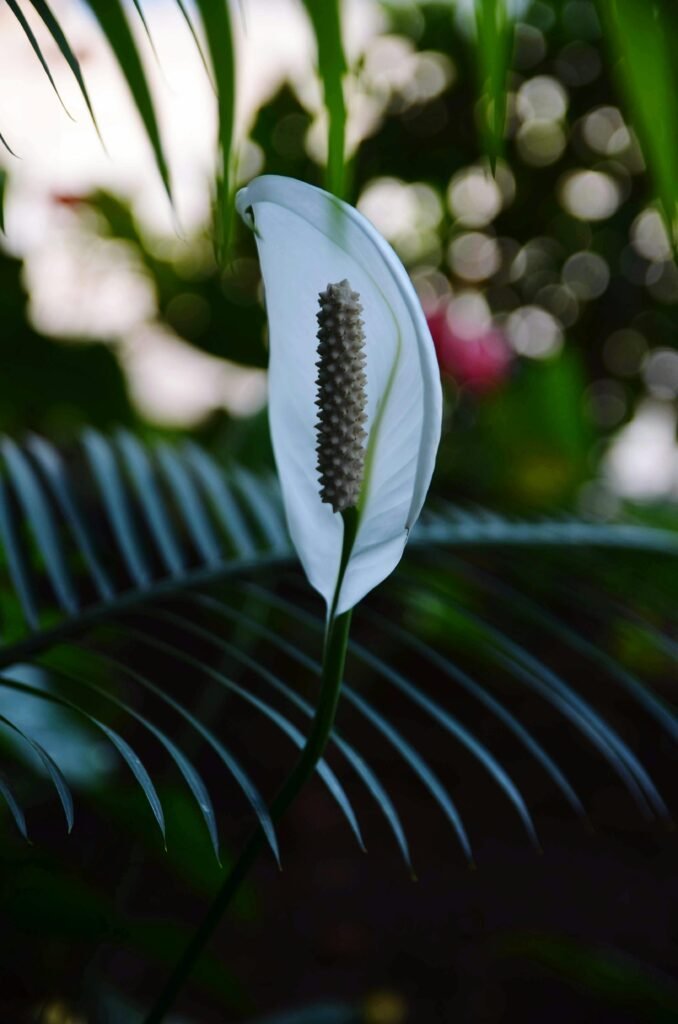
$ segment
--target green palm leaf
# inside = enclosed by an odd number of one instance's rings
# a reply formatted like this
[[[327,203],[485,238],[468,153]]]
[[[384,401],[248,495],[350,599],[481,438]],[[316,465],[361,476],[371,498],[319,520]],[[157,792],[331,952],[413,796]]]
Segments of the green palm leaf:
[[[513,21],[507,0],[475,0],[475,7],[478,65],[481,90],[479,112],[481,134],[493,173],[498,157],[502,155],[507,105],[507,80],[513,44]]]
[[[598,7],[612,54],[616,61],[619,86],[629,106],[630,116],[652,175],[654,188],[667,228],[668,236],[675,251],[677,242],[678,194],[678,147],[673,129],[678,113],[676,94],[678,83],[672,44],[678,27],[678,12],[671,0],[650,0],[646,3],[638,3],[634,0],[598,0]]]
[[[11,624],[21,617],[24,626],[3,634],[0,656],[3,724],[41,757],[71,824],[71,791],[54,755],[11,717],[22,698],[58,705],[82,717],[112,743],[143,792],[159,827],[164,823],[156,785],[124,733],[135,725],[167,754],[199,808],[215,853],[219,850],[216,816],[209,787],[188,751],[198,742],[210,748],[254,813],[276,858],[279,846],[264,800],[247,767],[222,738],[219,715],[208,724],[167,682],[168,665],[193,689],[193,680],[228,699],[236,719],[241,704],[299,748],[314,704],[309,695],[317,682],[323,622],[296,572],[276,485],[237,467],[225,472],[196,445],[145,444],[122,430],[111,439],[89,429],[66,458],[45,440],[31,436],[24,445],[0,438],[0,556],[7,578],[0,590]],[[406,733],[379,704],[377,690],[385,688],[454,740],[452,762],[464,753],[496,784],[535,844],[536,825],[519,780],[461,716],[448,708],[447,692],[462,693],[496,719],[535,762],[575,813],[583,817],[586,794],[577,791],[564,764],[493,690],[492,677],[499,670],[553,709],[608,763],[646,816],[665,819],[669,812],[657,784],[640,757],[592,700],[527,646],[467,603],[464,587],[472,587],[554,636],[614,681],[674,740],[677,716],[632,672],[561,618],[504,581],[449,552],[475,546],[510,553],[512,548],[559,551],[611,549],[630,558],[634,550],[675,557],[678,547],[675,533],[630,523],[602,524],[571,520],[514,523],[493,514],[433,503],[412,536],[411,555],[392,583],[356,613],[357,626],[384,643],[353,641],[343,694],[346,709],[392,751],[441,809],[469,860],[473,848],[462,809],[450,795],[447,782]],[[379,775],[350,734],[350,721],[333,735],[333,744],[384,818],[407,865],[411,862],[407,827]],[[317,771],[361,844],[363,832],[357,808],[336,767],[327,760]],[[466,671],[438,643],[453,628],[476,640],[477,662],[495,669]],[[21,833],[27,831],[22,809],[3,778],[0,794]],[[23,665],[38,666],[48,683],[41,689],[25,679]],[[257,726],[247,738],[246,748],[261,755]],[[171,718],[160,723],[153,708],[162,706]],[[421,631],[415,621],[424,610],[429,624]],[[429,677],[445,683],[430,691]]]
[[[41,48],[21,8],[16,0],[6,0],[7,4],[19,23],[43,69],[60,103],[68,117],[72,118],[60,94],[50,68],[45,58]]]
[[[79,61],[75,55],[61,26],[46,0],[29,0],[50,33],[53,39],[72,72],[76,80],[94,125],[100,137],[101,136],[92,104]]]
[[[328,148],[325,189],[343,199],[347,190],[345,152],[346,110],[343,89],[343,80],[347,69],[342,40],[340,0],[303,0],[316,40],[318,71],[322,81],[325,105],[328,121]]]
[[[223,260],[230,246],[233,221],[233,140],[235,114],[235,56],[229,8],[226,0],[197,0],[197,6],[208,47],[217,96],[218,114],[219,162],[218,168],[216,206],[217,213],[215,237],[218,257]]]

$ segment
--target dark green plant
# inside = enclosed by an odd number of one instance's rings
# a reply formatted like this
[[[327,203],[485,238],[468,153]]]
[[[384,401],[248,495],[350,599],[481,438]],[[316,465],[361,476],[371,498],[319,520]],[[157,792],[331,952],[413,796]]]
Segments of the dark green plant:
[[[162,748],[195,799],[216,856],[220,851],[219,831],[208,784],[159,711],[162,707],[182,729],[210,746],[249,801],[263,839],[276,857],[283,856],[267,806],[254,780],[210,723],[186,704],[185,684],[176,696],[162,665],[174,665],[186,679],[204,679],[208,688],[253,708],[300,748],[304,735],[289,716],[311,717],[323,625],[294,571],[294,559],[284,528],[276,484],[234,468],[225,474],[195,445],[145,447],[125,431],[110,439],[89,430],[68,458],[37,436],[22,446],[3,440],[0,497],[0,552],[13,589],[3,588],[3,646],[0,654],[4,733],[37,752],[61,802],[69,829],[75,817],[71,790],[55,758],[12,717],[29,697],[62,709],[110,742],[142,790],[156,824],[164,834],[164,811],[154,780],[125,735],[132,725]],[[485,676],[463,669],[457,660],[464,647],[552,706],[606,760],[646,816],[667,818],[665,799],[638,755],[584,693],[522,642],[469,605],[458,585],[469,571],[498,607],[509,606],[600,668],[672,738],[678,737],[678,721],[670,707],[633,673],[559,617],[485,576],[440,554],[469,548],[539,550],[570,560],[575,552],[609,551],[614,563],[678,554],[676,535],[656,528],[577,522],[512,523],[486,513],[467,513],[434,503],[412,538],[410,556],[380,597],[358,612],[356,640],[351,642],[343,700],[381,736],[417,777],[447,817],[468,859],[473,857],[470,836],[444,782],[369,694],[369,679],[379,680],[453,737],[494,780],[537,845],[537,827],[519,787],[489,748],[406,667],[411,660],[453,685],[500,720],[578,816],[584,814],[586,793],[578,790],[554,756],[491,689]],[[332,731],[332,742],[362,782],[384,816],[405,861],[412,869],[406,826],[367,758],[342,732]],[[356,809],[334,769],[321,760],[318,771],[361,845],[363,839]],[[24,808],[9,775],[0,790],[19,832],[28,835]],[[384,635],[383,653],[359,640],[364,630]],[[450,629],[458,638],[456,656],[449,655]],[[298,687],[299,671],[310,684],[307,697]],[[264,651],[277,650],[274,668]],[[39,687],[26,666],[40,671]],[[352,675],[365,680],[359,688],[351,685]]]

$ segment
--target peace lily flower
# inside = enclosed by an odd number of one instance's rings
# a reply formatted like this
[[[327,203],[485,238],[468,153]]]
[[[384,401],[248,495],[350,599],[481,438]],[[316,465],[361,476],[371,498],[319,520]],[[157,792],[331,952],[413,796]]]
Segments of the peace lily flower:
[[[394,251],[359,212],[324,191],[294,179],[267,175],[256,178],[236,195],[238,213],[255,232],[264,282],[270,341],[269,384],[270,427],[289,531],[311,585],[325,598],[332,617],[347,611],[396,568],[429,487],[440,436],[442,399],[438,366],[430,331],[411,282]],[[344,547],[344,533],[356,532],[350,552]]]

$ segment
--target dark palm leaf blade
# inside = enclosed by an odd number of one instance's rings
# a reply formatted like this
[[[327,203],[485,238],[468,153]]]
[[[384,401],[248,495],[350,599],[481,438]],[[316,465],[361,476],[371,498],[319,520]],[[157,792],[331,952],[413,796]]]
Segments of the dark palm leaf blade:
[[[513,781],[485,745],[478,741],[475,736],[439,704],[430,698],[401,673],[395,670],[380,657],[357,642],[350,640],[349,651],[360,661],[374,670],[377,675],[393,686],[421,709],[438,725],[455,737],[485,768],[499,785],[515,808],[529,836],[536,846],[540,846],[531,816],[523,798]],[[289,602],[289,613],[299,619],[321,635],[324,628],[322,620],[303,611]],[[262,592],[263,588],[256,587],[255,592]]]
[[[101,495],[97,507],[103,510],[133,583],[116,592],[98,554],[96,542],[79,507],[62,459],[48,443],[32,437],[27,447],[37,467],[33,468],[27,453],[8,440],[2,446],[7,473],[19,499],[14,499],[0,478],[0,533],[14,587],[22,597],[28,624],[37,631],[40,625],[37,599],[33,594],[40,575],[29,549],[22,541],[18,510],[37,535],[37,553],[48,563],[56,579],[70,571],[60,547],[58,556],[53,553],[61,542],[56,516],[60,513],[65,523],[68,542],[74,542],[83,566],[100,585],[92,589],[101,601],[81,610],[74,600],[67,602],[63,597],[66,585],[61,578],[62,599],[60,603],[67,618],[20,643],[6,645],[0,656],[3,664],[10,666],[28,655],[37,655],[70,636],[85,634],[88,626],[106,620],[137,601],[146,599],[146,589],[139,586],[138,579],[151,580],[151,568],[140,540],[135,508],[110,441],[91,431],[83,439],[89,469]],[[117,439],[124,451],[123,460],[133,479],[136,468],[138,490],[154,494],[166,528],[165,551],[174,543],[185,566],[184,551],[172,530],[168,501],[162,493],[156,465],[130,436]],[[152,723],[109,694],[109,699],[124,709],[154,733],[176,763],[193,792],[205,817],[215,850],[217,842],[214,814],[203,782],[178,747]],[[209,739],[248,795],[277,858],[277,846],[265,803],[249,779],[209,731],[201,727],[203,737]],[[148,790],[148,785],[140,764],[122,738],[112,732],[107,735]],[[192,577],[186,569],[177,587],[184,589]],[[160,517],[150,521],[152,536],[158,536]],[[229,565],[220,560],[218,567],[221,574],[228,573]],[[184,718],[195,722],[176,703],[172,704]],[[104,695],[89,678],[80,680]],[[203,530],[210,528],[205,515]],[[50,499],[55,500],[56,512],[51,508]],[[103,723],[97,723],[100,730],[109,728]],[[204,574],[203,563],[197,571]],[[172,578],[166,582],[174,588]]]
[[[2,175],[2,179],[0,182],[0,190],[2,194],[1,198],[3,198],[0,228],[4,234],[4,193],[6,182],[6,174],[3,170]],[[11,155],[16,157],[17,155],[11,147],[3,135],[0,132],[0,142],[2,145]]]
[[[97,133],[101,140],[101,135],[93,107],[82,72],[80,64],[71,47],[58,20],[46,0],[29,0],[47,28],[74,76],[78,85]]]
[[[130,91],[131,95],[144,127],[146,135],[152,148],[156,164],[168,197],[172,198],[170,176],[152,96],[139,52],[124,11],[122,0],[86,0],[97,20],[113,52]]]
[[[5,438],[0,443],[0,449],[9,477],[12,482],[26,521],[31,527],[44,562],[55,594],[62,609],[70,615],[77,613],[79,603],[75,586],[67,566],[55,520],[46,497],[26,456],[12,440]]]
[[[200,774],[188,758],[166,733],[146,717],[134,709],[131,705],[112,694],[104,687],[93,682],[91,678],[70,667],[66,668],[62,666],[57,669],[49,669],[53,672],[93,691],[137,721],[158,740],[175,763],[184,778],[196,801],[205,821],[213,848],[218,860],[219,854],[219,843],[214,808],[207,788]],[[87,650],[87,654],[93,658],[97,657],[93,651]],[[83,653],[85,648],[73,648]]]
[[[536,846],[540,846],[531,816],[523,798],[517,787],[506,771],[483,743],[437,702],[428,697],[401,673],[394,670],[379,657],[360,644],[353,643],[351,650],[362,662],[369,666],[428,714],[430,718],[453,736],[476,757],[503,790],[510,801],[514,806],[530,838]]]
[[[278,843],[266,804],[257,788],[235,758],[221,741],[194,715],[162,689],[154,684],[149,678],[123,661],[119,655],[115,657],[88,646],[87,651],[100,660],[121,671],[170,707],[210,745],[236,781],[254,810],[269,844],[277,860],[279,861]],[[124,630],[118,628],[117,632],[120,637],[127,637],[128,633]],[[117,629],[108,627],[115,634]]]
[[[164,816],[161,803],[154,785],[140,758],[123,737],[110,727],[89,713],[79,705],[67,699],[24,682],[16,677],[16,670],[4,669],[0,674],[1,686],[56,704],[83,717],[92,725],[104,734],[122,757],[142,789],[159,827],[164,841],[165,837]],[[16,726],[3,717],[3,721],[15,728]],[[72,799],[71,801],[71,819],[69,825],[69,832],[72,825]],[[41,758],[47,767],[42,750]],[[64,802],[60,788],[58,793]]]
[[[119,467],[110,443],[97,432],[90,429],[83,436],[83,442],[92,472],[100,489],[105,509],[128,571],[131,577],[140,588],[150,584],[152,574],[143,548],[139,539],[138,530],[132,515],[127,491],[123,484]]]
[[[40,618],[34,580],[15,517],[9,499],[9,493],[4,480],[0,476],[0,540],[7,565],[9,576],[15,590],[26,622],[30,629],[38,630]]]
[[[70,530],[76,546],[79,550],[99,597],[104,601],[114,597],[113,584],[98,555],[87,524],[72,493],[71,483],[62,458],[55,448],[42,438],[34,435],[27,440],[26,447],[39,467],[54,498]]]
[[[202,776],[184,750],[186,744],[147,707],[147,700],[214,751],[245,797],[277,858],[277,841],[264,799],[247,772],[202,718],[168,690],[170,666],[179,670],[179,683],[197,680],[250,706],[299,748],[305,736],[286,713],[308,720],[313,706],[295,685],[300,667],[307,682],[317,680],[322,618],[307,611],[309,592],[289,570],[294,561],[276,481],[236,468],[226,472],[194,444],[146,446],[123,430],[111,439],[91,430],[65,455],[35,436],[24,445],[0,439],[0,557],[9,579],[1,594],[10,612],[0,648],[0,665],[16,683],[17,665],[31,663],[50,673],[49,699],[87,715],[69,699],[75,685],[103,704],[89,720],[116,748],[153,805],[153,784],[125,738],[111,728],[108,712],[151,734],[180,773],[202,813],[214,850],[218,850],[215,811]],[[558,762],[514,711],[493,693],[494,681],[479,675],[478,663],[517,682],[557,711],[608,762],[648,817],[667,818],[667,806],[642,760],[602,712],[544,659],[494,621],[508,605],[516,616],[561,643],[629,694],[673,739],[678,729],[675,713],[638,678],[578,628],[523,593],[525,560],[513,560],[520,582],[510,585],[469,561],[460,562],[439,550],[475,547],[509,552],[510,547],[549,549],[606,549],[677,555],[676,534],[632,523],[610,524],[561,519],[531,523],[514,522],[480,510],[459,510],[440,502],[428,512],[413,532],[412,555],[390,584],[356,613],[357,628],[384,642],[353,642],[343,698],[369,730],[374,730],[419,779],[452,826],[468,859],[472,854],[465,823],[445,784],[407,736],[411,711],[453,738],[493,781],[535,843],[535,826],[518,775],[446,703],[451,684],[471,708],[481,706],[534,758],[576,812],[583,815],[582,800]],[[408,843],[398,810],[351,734],[334,734],[332,742],[381,811],[408,864]],[[351,671],[392,692],[406,710],[403,730],[352,682]],[[475,670],[467,673],[445,650],[449,616],[469,626]],[[338,776],[323,762],[319,772],[361,843],[358,815]],[[412,625],[420,608],[430,624],[420,634]],[[474,599],[492,605],[489,618],[475,611]],[[16,636],[18,608],[28,628]],[[12,707],[5,705],[3,722],[12,723]],[[430,690],[426,674],[445,689]],[[202,590],[222,585],[218,594]]]
[[[472,861],[470,844],[460,815],[444,786],[423,758],[390,722],[366,700],[358,695],[348,684],[344,683],[342,691],[345,700],[359,711],[387,740],[421,781],[453,826],[468,860]],[[273,646],[307,669],[317,678],[321,665],[302,650],[250,616],[206,594],[190,594],[193,602],[211,610],[231,620],[245,624],[247,628],[258,633]],[[302,618],[296,616],[296,607],[272,594],[258,588],[252,592],[268,604],[285,611],[298,621],[303,622]]]
[[[631,749],[594,709],[590,703],[583,698],[555,672],[500,630],[455,601],[439,578],[428,575],[424,588],[433,588],[443,596],[448,608],[461,618],[481,630],[489,642],[483,649],[496,663],[500,664],[516,678],[543,697],[564,715],[598,750],[625,783],[643,812],[650,816],[668,817],[668,810],[647,772]]]
[[[140,0],[132,0],[133,5],[137,13],[152,52],[153,56],[160,66],[160,60],[147,19]]]
[[[168,572],[173,575],[179,575],[185,568],[185,561],[181,546],[175,535],[169,518],[167,505],[160,491],[149,454],[141,443],[130,432],[121,430],[117,434],[117,442],[125,464],[133,483],[136,497],[139,502],[150,532],[155,541],[161,557]]]
[[[207,455],[192,442],[186,442],[182,449],[184,460],[209,500],[234,551],[239,557],[253,556],[258,548],[240,508],[224,475]]]
[[[272,722],[300,749],[304,746],[305,737],[290,721],[267,702],[249,692],[231,680],[223,673],[202,662],[177,646],[158,639],[128,626],[130,634],[142,645],[148,646],[188,665],[200,674],[207,675],[220,685],[252,706]],[[348,822],[361,848],[365,849],[360,828],[353,807],[336,775],[326,762],[322,759],[318,762],[317,771]]]
[[[71,791],[61,770],[49,753],[34,739],[12,721],[4,715],[0,715],[0,722],[20,737],[33,751],[42,763],[53,783],[62,806],[66,820],[68,832],[72,831],[74,820],[74,806]],[[22,689],[21,685],[10,682],[2,676],[2,685],[13,688]],[[44,692],[36,689],[34,695],[39,696],[44,695]]]
[[[17,19],[43,69],[63,109],[69,118],[73,120],[72,116],[68,110],[60,94],[50,68],[45,58],[41,48],[24,14],[16,0],[6,0],[10,9]]]
[[[503,583],[490,574],[447,556],[444,564],[474,580],[487,592],[509,602],[513,610],[521,613],[532,622],[537,623],[553,635],[559,637],[572,648],[603,668],[606,673],[626,690],[658,723],[674,740],[678,740],[678,715],[664,701],[602,648],[577,632],[564,621],[514,587]],[[591,619],[602,617],[593,599],[587,600],[579,590],[575,599]]]
[[[585,547],[646,550],[678,556],[678,534],[669,530],[630,523],[608,523],[564,518],[535,521],[513,521],[483,510],[467,511],[447,503],[434,504],[433,510],[413,528],[410,544],[425,547],[435,543],[453,548],[463,546],[484,546]]]
[[[312,719],[314,712],[313,706],[301,697],[278,676],[261,665],[258,661],[230,643],[182,615],[153,609],[151,613],[154,617],[172,624],[208,641],[251,670],[307,717]],[[351,744],[346,742],[334,729],[330,738],[356,772],[383,812],[393,832],[407,865],[411,868],[409,848],[401,822],[393,803],[375,773]],[[219,612],[227,611],[224,605],[202,595],[193,595],[195,605],[215,608]],[[260,627],[255,621],[243,615],[242,620]],[[261,626],[262,631],[267,631]]]
[[[22,808],[18,802],[8,782],[0,776],[0,792],[13,818],[22,837],[28,841],[28,834],[25,814]]]
[[[176,0],[177,6],[189,30],[197,49],[203,65],[212,85],[211,71],[207,57],[204,48],[196,30],[193,20],[183,0]]]
[[[205,565],[212,566],[219,564],[222,558],[221,546],[214,530],[207,516],[199,494],[187,470],[175,452],[166,444],[159,444],[155,450],[160,466],[177,505],[181,512],[186,529],[197,550],[201,560]]]
[[[384,736],[418,777],[450,822],[469,862],[473,862],[471,846],[464,823],[456,806],[444,785],[422,756],[386,718],[350,686],[344,682],[342,692],[345,699]],[[260,587],[248,586],[248,591],[269,604],[287,613],[291,618],[318,633],[319,620],[305,613],[295,604]],[[298,649],[294,655],[298,661],[318,673],[321,666]]]
[[[360,1024],[364,1019],[364,1014],[361,1008],[337,1003],[335,1004],[324,1004],[288,1011],[263,1018],[259,1018],[251,1024]]]
[[[362,614],[383,632],[412,650],[438,668],[457,685],[462,687],[500,719],[542,766],[556,784],[576,813],[585,818],[586,812],[578,795],[564,773],[543,747],[506,707],[475,680],[448,659],[417,638],[414,634],[400,626],[396,627],[383,615],[366,608]]]
[[[279,551],[289,550],[290,544],[285,524],[279,490],[276,484],[273,489],[266,483],[241,468],[233,470],[233,481],[244,500],[244,504],[250,511],[266,546]]]

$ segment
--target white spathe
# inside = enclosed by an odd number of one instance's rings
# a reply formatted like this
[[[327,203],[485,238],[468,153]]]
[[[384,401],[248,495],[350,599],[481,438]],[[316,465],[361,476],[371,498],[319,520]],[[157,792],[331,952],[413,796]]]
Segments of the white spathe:
[[[291,178],[267,175],[256,178],[236,195],[239,214],[255,232],[263,276],[269,327],[269,409],[270,427],[289,531],[309,580],[330,605],[333,600],[342,548],[343,520],[320,497],[316,450],[316,366],[318,293],[345,278],[361,298],[366,345],[368,456],[358,532],[336,607],[337,614],[346,611],[394,570],[402,555],[409,532],[419,514],[431,480],[441,431],[442,397],[439,372],[432,339],[415,290],[396,254],[365,217],[327,192]]]

